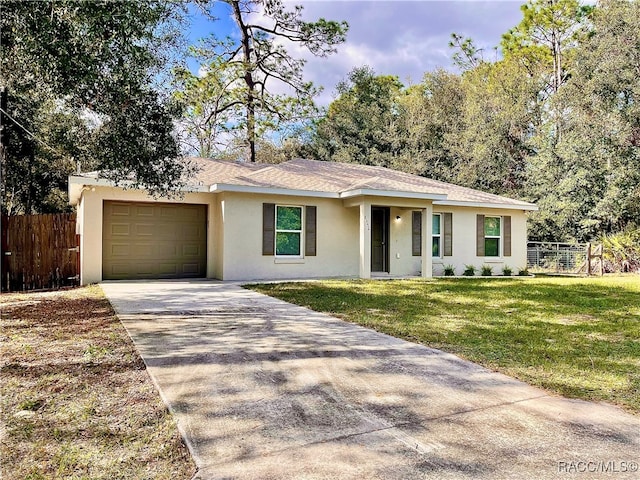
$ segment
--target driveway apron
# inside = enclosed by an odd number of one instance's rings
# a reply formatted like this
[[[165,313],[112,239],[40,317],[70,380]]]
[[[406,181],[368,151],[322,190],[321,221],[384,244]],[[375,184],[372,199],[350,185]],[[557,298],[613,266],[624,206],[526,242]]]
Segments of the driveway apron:
[[[235,284],[203,281],[103,282],[103,289],[132,338],[162,396],[177,420],[178,426],[196,462],[198,479],[454,479],[639,478],[640,419],[612,406],[562,398],[442,352],[407,342],[241,288]]]

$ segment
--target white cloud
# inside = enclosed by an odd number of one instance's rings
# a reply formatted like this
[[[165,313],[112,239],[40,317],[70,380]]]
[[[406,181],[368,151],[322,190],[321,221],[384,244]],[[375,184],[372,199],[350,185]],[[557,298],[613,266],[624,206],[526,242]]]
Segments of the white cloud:
[[[420,82],[425,72],[441,68],[453,68],[452,59],[453,51],[448,46],[451,33],[455,32],[474,39],[476,45],[485,49],[487,59],[493,57],[492,48],[498,45],[502,34],[519,23],[521,18],[520,1],[344,1],[307,0],[300,2],[288,2],[292,4],[302,3],[305,20],[312,21],[322,17],[331,20],[346,20],[350,27],[346,43],[338,47],[338,52],[327,58],[317,58],[302,49],[288,47],[291,53],[307,60],[305,74],[308,79],[326,89],[317,102],[325,106],[331,101],[335,86],[342,79],[355,67],[367,65],[379,74],[397,75],[403,83]]]
[[[409,1],[387,0],[284,0],[289,9],[298,4],[304,5],[303,16],[306,21],[314,21],[321,18],[338,21],[346,20],[350,26],[346,42],[338,47],[338,52],[326,58],[317,58],[299,45],[286,44],[286,48],[293,57],[307,59],[304,78],[325,89],[316,102],[325,106],[331,102],[336,84],[345,78],[353,68],[368,65],[378,74],[395,75],[405,84],[419,82],[425,73],[440,68],[454,69],[452,62],[453,50],[448,47],[452,32],[473,38],[477,46],[485,49],[485,58],[493,59],[492,48],[498,45],[502,34],[518,24],[521,19],[520,6],[525,0],[481,1],[472,0],[456,1],[435,1],[427,0]],[[210,24],[209,28],[219,28],[226,31],[233,23],[224,5],[220,9],[221,24]],[[273,85],[274,92],[283,93],[286,89]],[[258,13],[251,16],[252,20],[265,19]]]

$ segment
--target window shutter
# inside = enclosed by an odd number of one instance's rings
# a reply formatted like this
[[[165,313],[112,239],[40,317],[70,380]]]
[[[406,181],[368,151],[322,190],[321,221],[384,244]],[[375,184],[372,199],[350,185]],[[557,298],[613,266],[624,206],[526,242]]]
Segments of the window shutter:
[[[263,226],[262,249],[262,255],[267,256],[273,256],[275,251],[275,204],[269,203],[263,203]]]
[[[422,211],[412,211],[412,256],[421,256],[422,236]]]
[[[317,216],[317,206],[305,206],[305,256],[316,256],[316,238]]]
[[[477,249],[476,256],[485,256],[485,248],[484,225],[484,220],[485,216],[480,214],[477,215],[476,236],[476,251]]]
[[[452,213],[445,213],[442,215],[443,221],[443,235],[444,239],[443,250],[443,256],[452,256]]]
[[[511,216],[503,216],[503,243],[504,241],[503,250],[503,256],[511,256]]]

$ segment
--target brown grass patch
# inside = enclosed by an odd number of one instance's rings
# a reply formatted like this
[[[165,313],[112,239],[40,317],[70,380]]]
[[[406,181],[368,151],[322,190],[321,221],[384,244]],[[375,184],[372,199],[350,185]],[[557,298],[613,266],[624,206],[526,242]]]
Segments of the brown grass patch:
[[[99,287],[87,287],[69,291],[25,294],[3,294],[0,298],[1,315],[0,352],[0,416],[4,429],[0,450],[2,471],[0,477],[7,480],[63,478],[120,479],[188,479],[194,474],[195,466],[177,431],[175,422],[158,395],[135,348]]]

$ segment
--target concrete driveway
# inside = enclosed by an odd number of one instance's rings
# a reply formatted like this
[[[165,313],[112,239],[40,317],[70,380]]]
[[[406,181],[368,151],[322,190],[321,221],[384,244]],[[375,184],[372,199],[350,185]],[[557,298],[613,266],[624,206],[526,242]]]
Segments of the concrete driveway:
[[[560,398],[442,352],[406,342],[228,284],[209,281],[108,282],[101,285],[131,335],[163,397],[173,412],[199,469],[196,479],[451,479],[639,478],[640,419],[611,406]]]

